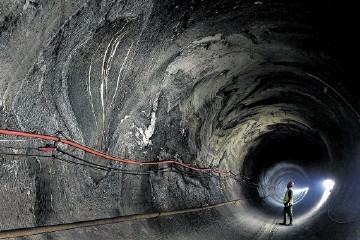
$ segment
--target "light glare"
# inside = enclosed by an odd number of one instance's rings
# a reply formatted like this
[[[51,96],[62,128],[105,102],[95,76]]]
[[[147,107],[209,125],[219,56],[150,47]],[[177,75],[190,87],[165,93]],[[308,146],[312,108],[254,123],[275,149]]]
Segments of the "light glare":
[[[323,185],[327,191],[331,191],[333,188],[335,184],[333,180],[328,179],[323,181]]]

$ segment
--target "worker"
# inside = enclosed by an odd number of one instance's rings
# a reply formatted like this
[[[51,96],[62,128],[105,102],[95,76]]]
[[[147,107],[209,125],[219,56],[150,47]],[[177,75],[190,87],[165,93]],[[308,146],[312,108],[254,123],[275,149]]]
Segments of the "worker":
[[[293,192],[292,187],[294,187],[294,182],[289,182],[287,185],[287,190],[284,197],[283,202],[284,206],[284,210],[283,215],[284,213],[284,219],[282,225],[286,225],[286,215],[288,214],[290,218],[290,222],[288,226],[292,226],[293,217],[293,213],[292,208],[294,200],[294,196]]]

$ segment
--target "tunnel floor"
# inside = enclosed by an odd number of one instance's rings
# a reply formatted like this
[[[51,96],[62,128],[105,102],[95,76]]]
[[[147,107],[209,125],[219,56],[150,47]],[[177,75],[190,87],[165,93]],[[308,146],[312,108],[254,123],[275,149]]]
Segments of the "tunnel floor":
[[[78,239],[85,236],[91,239],[105,238],[110,240],[121,239],[149,239],[154,240],[159,239],[163,240],[172,239],[176,239],[180,240],[187,239],[209,239],[213,240],[218,239],[265,239],[269,240],[274,239],[357,239],[360,237],[360,230],[353,230],[349,233],[347,227],[353,225],[340,225],[330,220],[326,215],[326,210],[319,212],[320,218],[314,222],[310,219],[299,224],[295,216],[293,226],[284,226],[279,224],[282,222],[282,216],[281,209],[272,211],[273,217],[264,217],[262,213],[252,215],[252,217],[245,218],[241,216],[241,211],[238,213],[240,207],[235,205],[228,207],[222,207],[215,209],[206,210],[199,213],[189,213],[168,217],[154,218],[154,219],[103,225],[79,229],[48,233],[44,235],[29,236],[27,239],[38,239],[43,237],[57,239]],[[243,226],[252,226],[247,229]]]

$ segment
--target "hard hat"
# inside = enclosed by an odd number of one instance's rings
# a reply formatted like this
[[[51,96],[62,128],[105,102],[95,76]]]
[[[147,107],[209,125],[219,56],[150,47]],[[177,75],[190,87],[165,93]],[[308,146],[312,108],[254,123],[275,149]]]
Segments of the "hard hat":
[[[287,184],[287,188],[294,187],[294,182],[290,182]]]

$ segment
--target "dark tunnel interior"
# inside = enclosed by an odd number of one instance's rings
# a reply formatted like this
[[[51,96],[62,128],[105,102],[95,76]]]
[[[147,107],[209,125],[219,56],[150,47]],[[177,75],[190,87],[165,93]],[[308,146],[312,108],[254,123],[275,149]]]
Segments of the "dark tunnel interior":
[[[356,1],[320,0],[271,1],[227,0],[98,0],[92,1],[2,0],[0,7],[0,238],[36,240],[51,239],[275,239],[360,239],[360,192],[356,184],[360,182],[360,96],[359,71],[360,37],[356,34],[360,20],[360,3]],[[281,226],[283,214],[283,198],[289,181],[294,181],[294,226]]]

